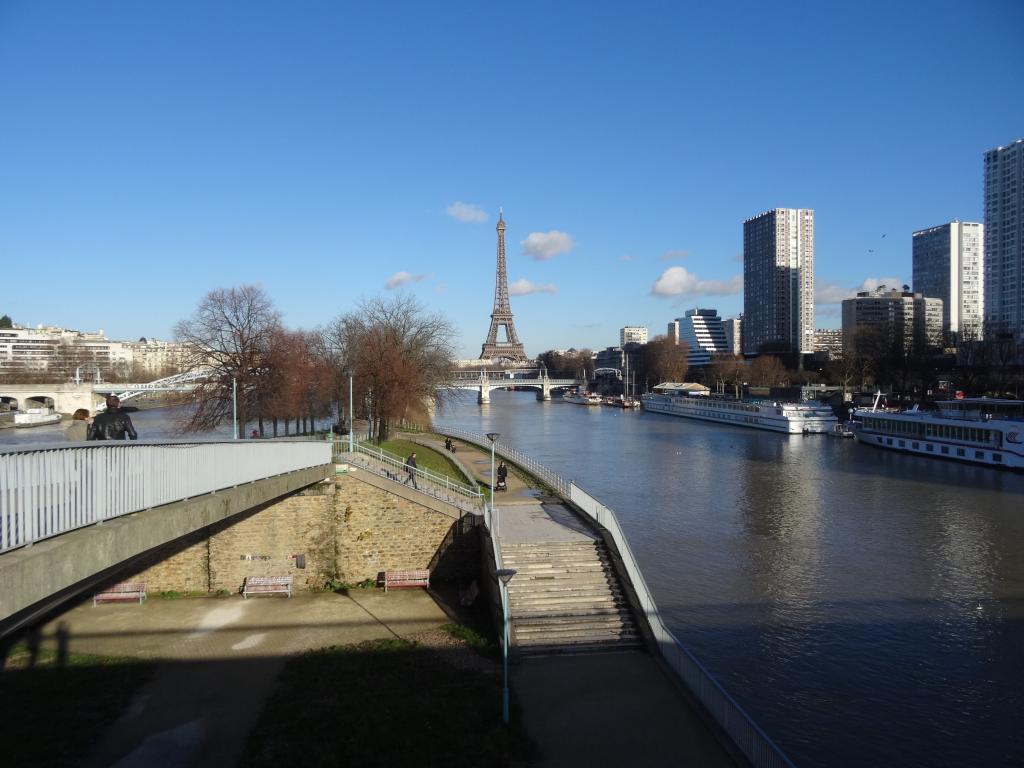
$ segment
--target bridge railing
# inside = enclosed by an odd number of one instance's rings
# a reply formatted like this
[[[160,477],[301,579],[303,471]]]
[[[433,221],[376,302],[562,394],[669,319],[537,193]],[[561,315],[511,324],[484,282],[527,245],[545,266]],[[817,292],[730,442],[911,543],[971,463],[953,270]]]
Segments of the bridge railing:
[[[349,462],[380,476],[399,482],[406,482],[410,468],[405,466],[404,459],[377,447],[353,443],[353,452],[349,452],[349,442],[344,439],[336,439],[333,443],[334,462]],[[422,468],[416,468],[413,472],[416,478],[416,485],[418,490],[432,497],[450,504],[465,512],[480,515],[484,506],[482,492],[478,489]]]
[[[706,710],[755,768],[793,768],[793,763],[673,633],[665,624],[656,603],[613,510],[603,505],[573,482],[566,481],[549,469],[507,445],[495,443],[495,453],[521,466],[550,486],[606,531],[615,544],[627,575],[653,634],[656,647],[666,663],[690,692],[702,703]],[[490,451],[490,442],[486,437],[459,429],[437,427],[438,433],[464,440]]]
[[[0,448],[0,553],[103,521],[277,475],[332,463],[330,445],[325,442],[270,440],[218,442],[105,442],[54,447]]]

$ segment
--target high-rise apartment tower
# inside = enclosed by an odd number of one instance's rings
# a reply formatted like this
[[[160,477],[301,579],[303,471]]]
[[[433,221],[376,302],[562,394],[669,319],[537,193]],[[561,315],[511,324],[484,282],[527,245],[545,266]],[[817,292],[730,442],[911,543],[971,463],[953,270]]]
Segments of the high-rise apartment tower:
[[[913,291],[928,297],[942,299],[944,312],[943,329],[949,342],[979,339],[982,331],[984,298],[983,251],[983,227],[980,223],[955,221],[912,233],[912,245]]]
[[[985,153],[984,160],[984,314],[987,332],[1012,334],[1017,340],[1024,340],[1024,139],[1019,139],[1009,145],[998,147]]]
[[[753,355],[763,352],[810,353],[814,350],[815,317],[814,306],[814,210],[778,208],[744,221],[744,302],[742,343],[744,354]]]

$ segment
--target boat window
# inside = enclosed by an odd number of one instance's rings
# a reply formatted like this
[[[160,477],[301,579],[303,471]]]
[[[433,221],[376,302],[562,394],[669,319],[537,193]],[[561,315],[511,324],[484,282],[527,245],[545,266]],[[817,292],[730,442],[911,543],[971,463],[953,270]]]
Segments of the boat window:
[[[993,461],[998,462],[1002,462],[1002,457],[1001,453],[993,453],[992,455]]]
[[[934,447],[933,445],[929,443],[930,444],[926,444],[926,448],[927,452],[933,452]]]
[[[975,451],[975,458],[978,459],[984,459],[984,451]]]
[[[920,446],[918,442],[913,442],[912,444],[912,448],[916,450],[920,450]]]
[[[949,454],[949,447],[947,446],[941,446],[941,453],[947,455]]]
[[[957,448],[956,451],[956,455],[959,457],[965,457],[966,453],[965,454],[965,449],[961,448]]]

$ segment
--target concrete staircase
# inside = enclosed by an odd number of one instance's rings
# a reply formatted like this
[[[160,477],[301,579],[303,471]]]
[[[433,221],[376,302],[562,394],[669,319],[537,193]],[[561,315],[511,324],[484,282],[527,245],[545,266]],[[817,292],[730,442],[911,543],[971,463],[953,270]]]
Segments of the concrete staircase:
[[[640,647],[642,641],[604,544],[590,539],[558,542],[500,543],[504,567],[518,571],[509,586],[510,611],[513,645],[521,655],[538,654],[595,652]]]

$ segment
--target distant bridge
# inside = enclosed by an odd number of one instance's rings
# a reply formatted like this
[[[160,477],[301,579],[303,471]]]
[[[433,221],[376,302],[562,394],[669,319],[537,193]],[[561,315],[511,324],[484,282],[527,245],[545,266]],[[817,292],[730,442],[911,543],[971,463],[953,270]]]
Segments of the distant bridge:
[[[490,370],[471,371],[465,370],[457,371],[452,380],[443,388],[454,389],[474,390],[478,392],[478,403],[490,403],[490,392],[495,389],[505,389],[511,387],[533,389],[537,391],[537,399],[542,401],[551,400],[551,391],[555,390],[588,386],[586,379],[549,378],[546,369],[534,369],[514,368],[500,371]]]

